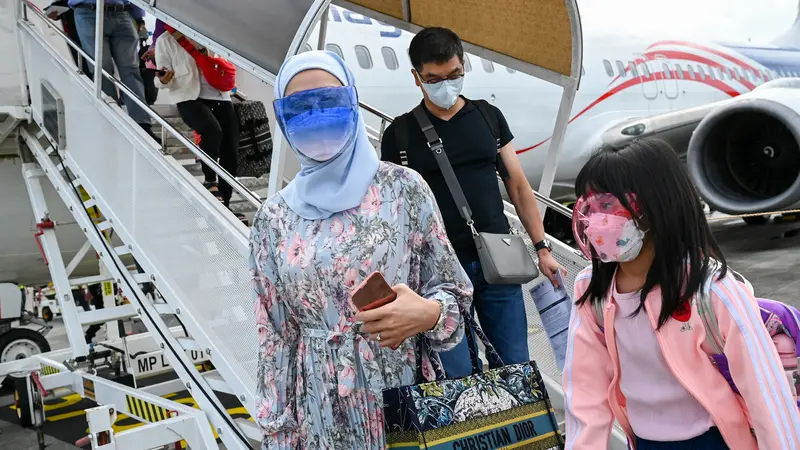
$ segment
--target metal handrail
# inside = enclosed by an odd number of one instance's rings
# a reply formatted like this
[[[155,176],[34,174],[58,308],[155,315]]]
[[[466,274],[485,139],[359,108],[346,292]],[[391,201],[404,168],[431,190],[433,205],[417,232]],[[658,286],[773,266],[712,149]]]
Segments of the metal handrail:
[[[569,218],[572,218],[572,211],[568,208],[554,200],[541,194],[535,190],[533,191],[537,199],[555,211]],[[378,133],[378,139],[380,142],[387,123],[392,123],[393,119],[381,111],[369,105],[359,102],[359,105],[365,110],[376,116],[382,120],[381,124],[381,128]]]
[[[126,95],[126,101],[130,99],[145,111],[165,129],[223,179],[230,184],[234,190],[255,207],[260,207],[263,200],[241,183],[225,169],[176,129],[165,119],[155,112],[123,83],[100,67],[103,76],[110,81]],[[21,0],[24,8],[31,10],[44,21],[46,25],[56,32],[68,45],[97,70],[96,62],[80,46],[76,44],[61,30],[33,3],[29,0]],[[162,142],[162,147],[167,143]]]

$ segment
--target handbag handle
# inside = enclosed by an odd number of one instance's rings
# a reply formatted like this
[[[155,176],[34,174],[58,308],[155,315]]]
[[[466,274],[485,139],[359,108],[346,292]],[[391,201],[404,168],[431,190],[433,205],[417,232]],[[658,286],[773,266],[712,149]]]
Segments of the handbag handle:
[[[415,346],[416,368],[416,384],[421,384],[428,381],[424,378],[422,367],[422,355],[427,354],[433,367],[436,382],[446,379],[446,376],[440,363],[433,358],[433,352],[431,349],[428,341],[424,334],[417,335],[417,345]]]
[[[475,320],[474,315],[464,310],[463,306],[459,303],[459,310],[464,320],[465,336],[469,350],[472,364],[472,374],[476,374],[480,372],[478,356],[473,332],[477,335],[484,345],[487,356],[492,357],[499,363],[501,367],[506,365],[497,352],[480,326]]]

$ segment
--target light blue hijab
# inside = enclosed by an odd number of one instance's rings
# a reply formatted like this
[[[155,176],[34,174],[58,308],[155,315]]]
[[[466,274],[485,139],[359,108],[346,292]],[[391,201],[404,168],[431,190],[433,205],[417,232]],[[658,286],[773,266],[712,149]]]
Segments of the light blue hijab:
[[[320,162],[310,159],[293,147],[294,152],[302,168],[295,178],[283,189],[279,192],[292,210],[300,216],[310,220],[325,219],[339,212],[354,208],[360,204],[373,180],[379,166],[379,160],[367,134],[360,109],[357,114],[357,134],[350,146],[328,161]],[[301,72],[312,69],[325,70],[339,79],[344,86],[356,86],[353,74],[337,54],[327,51],[309,51],[289,58],[284,62],[278,74],[274,90],[275,99],[283,98],[287,86],[293,77]]]

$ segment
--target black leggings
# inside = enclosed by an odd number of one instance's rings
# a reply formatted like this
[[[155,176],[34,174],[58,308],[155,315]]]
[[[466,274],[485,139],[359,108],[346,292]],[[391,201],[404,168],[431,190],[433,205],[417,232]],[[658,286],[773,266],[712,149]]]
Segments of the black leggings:
[[[232,102],[201,99],[177,103],[177,107],[183,121],[200,135],[200,148],[211,158],[219,162],[220,166],[236,177],[237,172],[239,137],[239,122],[233,106]],[[219,180],[219,192],[225,205],[229,206],[233,188],[224,180]],[[217,174],[205,164],[201,164],[207,184],[217,182]]]

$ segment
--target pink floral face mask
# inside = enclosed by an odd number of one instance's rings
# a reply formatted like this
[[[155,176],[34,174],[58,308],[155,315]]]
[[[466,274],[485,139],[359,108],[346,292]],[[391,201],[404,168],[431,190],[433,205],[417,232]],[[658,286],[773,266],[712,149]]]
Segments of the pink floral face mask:
[[[628,262],[636,259],[641,251],[643,244],[645,232],[639,229],[630,214],[613,194],[590,194],[579,199],[573,209],[573,231],[577,242],[584,255],[590,259],[595,257],[604,262]],[[628,201],[636,208],[634,195],[630,195]]]

